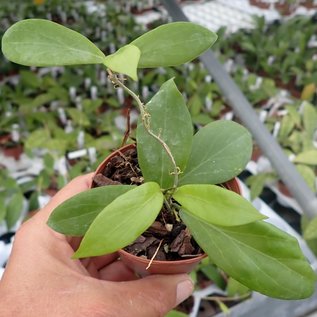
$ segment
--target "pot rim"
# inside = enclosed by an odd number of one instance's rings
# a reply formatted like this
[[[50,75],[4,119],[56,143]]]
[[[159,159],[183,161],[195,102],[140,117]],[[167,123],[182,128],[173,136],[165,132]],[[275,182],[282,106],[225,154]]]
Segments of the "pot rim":
[[[208,257],[207,253],[204,253],[199,255],[191,257],[191,258],[176,260],[168,260],[164,261],[160,260],[152,260],[151,266],[154,265],[164,265],[168,264],[169,265],[188,264],[192,263],[199,262],[204,258]],[[151,260],[146,258],[134,255],[122,249],[121,249],[117,251],[120,255],[122,254],[127,257],[134,258],[138,260],[138,262],[142,262],[144,264],[149,264]]]

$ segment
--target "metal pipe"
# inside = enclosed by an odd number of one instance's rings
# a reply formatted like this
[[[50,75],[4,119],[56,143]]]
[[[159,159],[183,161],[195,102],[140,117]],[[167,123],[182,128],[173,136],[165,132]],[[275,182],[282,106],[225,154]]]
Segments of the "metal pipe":
[[[307,217],[311,219],[317,215],[317,199],[315,195],[304,180],[295,167],[288,159],[277,142],[259,119],[256,113],[249,102],[238,87],[219,62],[210,49],[203,55],[199,58],[219,86],[224,96],[235,113],[249,130],[264,154],[268,158],[280,177],[296,200]],[[185,15],[182,10],[174,0],[162,0],[165,7],[172,18],[176,21],[189,21]]]

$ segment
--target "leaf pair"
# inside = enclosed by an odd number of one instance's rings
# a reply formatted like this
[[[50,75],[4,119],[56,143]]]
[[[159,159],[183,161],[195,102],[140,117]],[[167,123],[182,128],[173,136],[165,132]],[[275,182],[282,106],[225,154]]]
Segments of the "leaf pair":
[[[163,25],[141,36],[111,55],[105,56],[103,52],[83,35],[51,21],[39,19],[29,19],[17,22],[6,31],[2,39],[2,49],[5,56],[13,62],[28,66],[54,66],[86,64],[103,64],[116,72],[125,74],[137,81],[137,68],[141,68],[165,66],[176,66],[192,60],[198,56],[215,42],[217,38],[216,34],[201,26],[187,22],[179,22]]]
[[[172,79],[164,83],[159,91],[146,106],[146,110],[150,116],[150,129],[167,144],[181,172],[179,181],[179,185],[190,184],[218,184],[229,180],[241,173],[250,158],[252,149],[252,141],[250,133],[242,126],[231,121],[220,120],[209,124],[204,127],[193,137],[193,133],[191,117],[183,97],[177,88]],[[140,119],[137,129],[137,137],[138,159],[145,181],[156,181],[164,190],[173,186],[173,167],[167,153],[160,143],[147,133]]]
[[[90,190],[79,194],[66,201],[54,210],[48,221],[48,225],[55,230],[64,234],[75,236],[80,236],[85,235],[81,243],[80,247],[74,255],[74,258],[103,255],[116,251],[132,242],[146,230],[154,221],[162,207],[163,201],[163,195],[159,187],[156,183],[150,182],[137,187],[125,185],[113,185],[96,188]]]
[[[152,224],[162,207],[163,195],[157,183],[149,182],[140,186],[118,185],[98,187],[76,195],[57,207],[49,218],[48,225],[53,229],[61,233],[73,236],[85,236],[79,250],[76,252],[76,257],[96,256],[116,251],[132,242]],[[189,213],[207,223],[228,226],[235,226],[265,218],[257,210],[239,195],[214,185],[186,185],[179,188],[173,196]]]

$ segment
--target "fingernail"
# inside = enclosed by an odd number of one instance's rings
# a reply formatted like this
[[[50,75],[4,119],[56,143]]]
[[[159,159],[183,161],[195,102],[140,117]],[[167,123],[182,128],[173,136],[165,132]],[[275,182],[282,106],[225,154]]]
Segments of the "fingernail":
[[[177,285],[176,304],[177,305],[184,301],[186,299],[192,294],[194,286],[192,280],[188,279],[186,280],[181,282]]]

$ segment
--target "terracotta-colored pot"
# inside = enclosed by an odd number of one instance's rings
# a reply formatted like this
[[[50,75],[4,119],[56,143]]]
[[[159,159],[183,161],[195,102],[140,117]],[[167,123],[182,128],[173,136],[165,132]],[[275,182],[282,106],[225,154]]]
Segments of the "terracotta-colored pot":
[[[153,274],[173,274],[188,273],[192,271],[203,258],[207,256],[206,254],[202,254],[198,256],[181,260],[173,261],[163,261],[153,260],[151,264],[148,269],[146,269],[150,262],[150,260],[145,258],[139,257],[131,254],[123,250],[119,250],[120,257],[124,264],[136,273],[141,276],[145,276]],[[96,170],[94,175],[102,172],[108,163],[112,158],[116,156],[120,153],[124,154],[127,150],[135,148],[135,144],[130,144],[125,146],[120,149],[113,152],[100,164]],[[229,190],[233,191],[239,194],[241,194],[240,186],[235,178],[224,183],[223,186]],[[93,180],[90,187],[93,188],[95,187]]]
[[[146,269],[150,263],[149,259],[144,258],[133,255],[123,250],[119,250],[120,258],[124,264],[137,274],[142,277],[153,274],[175,274],[188,273],[194,270],[201,260],[208,255],[204,254],[188,259],[179,260],[175,261],[162,261],[154,260],[151,264],[148,269]]]
[[[286,185],[281,181],[278,181],[277,184],[278,189],[283,195],[288,197],[290,198],[294,197],[293,196],[290,192]]]
[[[23,146],[20,144],[17,145],[13,147],[7,147],[3,148],[3,152],[5,156],[14,158],[16,161],[20,159],[20,158],[23,153]]]

